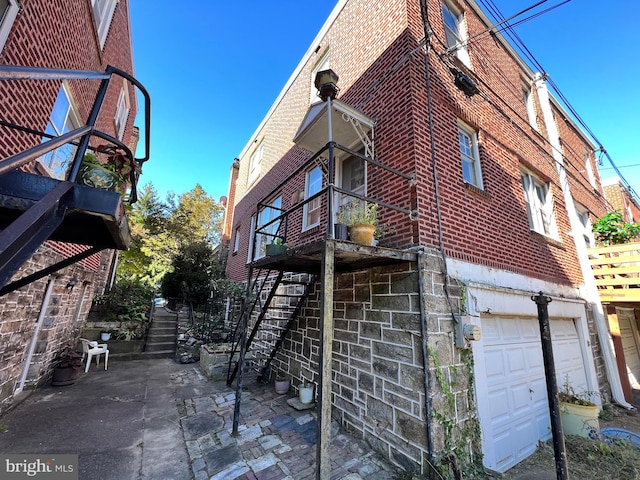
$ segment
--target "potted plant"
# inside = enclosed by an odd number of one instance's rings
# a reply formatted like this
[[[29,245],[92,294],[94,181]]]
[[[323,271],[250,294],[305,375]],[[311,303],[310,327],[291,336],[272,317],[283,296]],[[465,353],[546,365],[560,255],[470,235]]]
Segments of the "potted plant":
[[[72,344],[67,344],[54,359],[55,365],[51,384],[54,386],[64,386],[73,384],[78,378],[82,363],[82,354],[76,351]]]
[[[284,374],[278,374],[278,376],[276,376],[275,383],[275,389],[276,393],[280,394],[284,394],[288,393],[290,386],[290,379],[284,376]]]
[[[272,242],[272,243],[266,245],[266,255],[270,256],[279,255],[285,253],[288,247],[286,243],[284,243],[282,239],[276,236]]]
[[[311,383],[304,381],[299,387],[299,399],[300,403],[304,404],[308,404],[313,402],[314,396],[314,387],[313,383]]]
[[[613,211],[596,220],[592,226],[592,230],[598,243],[605,246],[628,243],[640,235],[640,224],[636,223],[632,224],[625,222],[623,215],[620,211]]]
[[[112,146],[100,145],[92,152],[85,153],[79,171],[77,182],[89,186],[105,190],[123,193],[130,182],[130,176],[132,172],[140,173],[140,168],[137,162],[133,159],[119,152],[116,147]]]
[[[377,223],[377,204],[371,203],[357,199],[340,206],[336,218],[337,222],[348,226],[349,234],[351,241],[364,245],[373,245],[374,235]]]
[[[558,399],[560,403],[560,410],[563,429],[565,435],[576,435],[587,438],[596,438],[599,431],[599,407],[589,399],[592,396],[590,392],[576,393],[566,377],[563,388],[558,394]]]

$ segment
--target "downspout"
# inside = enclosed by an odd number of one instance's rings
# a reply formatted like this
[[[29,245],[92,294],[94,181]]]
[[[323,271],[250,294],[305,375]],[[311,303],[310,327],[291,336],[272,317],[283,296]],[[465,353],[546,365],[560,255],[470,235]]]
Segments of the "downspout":
[[[559,177],[559,181],[563,194],[572,234],[578,257],[583,278],[586,300],[590,304],[602,350],[607,375],[612,392],[613,399],[620,405],[628,409],[634,408],[625,399],[609,332],[592,269],[588,259],[587,247],[580,233],[581,229],[566,173],[561,147],[559,133],[553,115],[546,83],[541,75],[537,73],[534,83],[536,87],[550,143],[552,147],[552,156],[557,166]]]
[[[37,339],[42,326],[49,303],[56,277],[57,276],[51,276],[48,281],[38,317],[30,343],[28,352],[26,357],[18,384],[14,391],[14,394],[20,393],[23,389],[25,384],[29,369],[35,350],[37,343]]]

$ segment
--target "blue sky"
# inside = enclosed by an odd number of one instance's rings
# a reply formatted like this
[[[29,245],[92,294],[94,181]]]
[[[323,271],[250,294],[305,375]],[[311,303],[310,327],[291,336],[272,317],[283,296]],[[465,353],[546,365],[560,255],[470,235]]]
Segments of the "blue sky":
[[[337,0],[284,0],[280,2],[205,0],[184,1],[177,9],[175,1],[157,0],[152,3],[134,0],[131,4],[135,74],[150,92],[152,100],[151,158],[144,168],[142,184],[152,181],[163,198],[169,190],[179,194],[191,190],[198,182],[216,200],[227,193],[230,164],[239,154],[315,37]],[[516,31],[562,92],[602,143],[631,186],[640,194],[640,157],[637,146],[640,105],[640,42],[636,22],[640,15],[640,2],[636,0],[619,0],[613,4],[599,0],[574,0],[517,27]],[[507,18],[533,4],[534,0],[493,0]],[[601,171],[603,179],[615,175],[605,158]],[[551,0],[535,9],[534,13],[557,4],[562,0]]]

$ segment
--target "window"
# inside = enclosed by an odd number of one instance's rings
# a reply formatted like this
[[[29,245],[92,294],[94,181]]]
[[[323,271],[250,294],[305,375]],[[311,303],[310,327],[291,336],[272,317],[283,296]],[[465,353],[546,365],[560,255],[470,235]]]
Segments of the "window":
[[[322,56],[313,69],[311,79],[310,86],[310,103],[314,103],[319,101],[321,99],[318,95],[317,90],[315,86],[315,78],[318,72],[329,69],[330,67],[328,49]]]
[[[127,86],[125,81],[124,85],[120,92],[117,104],[116,111],[114,118],[115,125],[117,137],[122,140],[124,133],[128,116],[130,110],[130,106]]]
[[[466,27],[465,29],[463,14],[452,6],[447,3],[443,3],[442,6],[444,25],[445,29],[446,43],[449,50],[455,52],[455,54],[462,63],[470,68],[470,60],[466,44]]]
[[[320,221],[321,198],[319,197],[304,205],[303,224],[303,231],[314,226],[319,225]],[[322,187],[323,175],[320,167],[316,167],[306,173],[305,190],[305,199],[307,199],[320,191]]]
[[[49,121],[45,129],[45,133],[57,136],[79,128],[80,124],[79,120],[79,116],[72,102],[71,97],[64,84],[60,89],[52,110]],[[65,179],[68,170],[75,154],[75,147],[70,144],[66,144],[46,154],[40,159],[54,178]],[[49,139],[42,139],[45,142]]]
[[[275,239],[274,235],[278,232],[280,224],[279,220],[264,228],[259,228],[270,222],[281,214],[282,197],[278,197],[268,206],[264,208],[258,213],[257,222],[257,226],[260,231],[258,234],[254,229],[255,221],[255,214],[252,218],[252,231],[250,237],[250,242],[253,242],[255,235],[255,254],[253,260],[261,258],[266,255],[266,245],[270,243]],[[248,260],[251,261],[252,249],[252,244],[250,244]]]
[[[118,0],[91,0],[96,29],[101,50],[103,48],[106,40],[114,11]]]
[[[261,168],[261,164],[263,155],[264,145],[262,141],[253,153],[250,158],[249,169],[248,181],[248,185],[250,185],[260,176]]]
[[[240,239],[240,229],[238,228],[236,228],[234,236],[234,242],[233,253],[237,253],[239,251]]]
[[[464,181],[481,189],[483,188],[480,163],[477,142],[477,136],[475,132],[464,125],[458,124],[459,142],[459,147],[461,156],[463,176]]]
[[[522,83],[522,89],[523,101],[526,109],[528,121],[533,128],[537,130],[536,112],[535,111],[533,95],[530,87],[526,83]]]
[[[2,50],[10,32],[16,17],[19,10],[19,6],[17,0],[0,0],[0,54]]]
[[[343,189],[352,192],[362,195],[366,195],[366,161],[357,156],[350,156],[343,160],[341,164],[341,180],[340,184]],[[354,199],[352,197],[343,193],[338,204],[343,205]]]
[[[583,206],[575,203],[576,214],[580,222],[580,231],[586,244],[587,248],[595,247],[595,241],[593,237],[591,228],[591,224],[588,210]]]
[[[591,161],[591,156],[587,150],[583,148],[583,158],[588,179],[592,187],[596,189],[596,180],[593,169]]]
[[[553,211],[553,200],[548,183],[542,182],[528,173],[522,173],[522,180],[529,223],[531,230],[547,236],[557,236]]]

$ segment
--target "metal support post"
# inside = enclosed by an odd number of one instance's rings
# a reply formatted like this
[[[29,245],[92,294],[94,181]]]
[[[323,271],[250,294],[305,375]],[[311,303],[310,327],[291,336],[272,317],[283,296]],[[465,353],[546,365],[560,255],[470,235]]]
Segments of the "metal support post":
[[[568,471],[566,451],[563,429],[560,414],[559,402],[557,392],[557,386],[549,320],[548,309],[548,305],[551,301],[551,297],[545,296],[540,291],[539,294],[531,297],[537,306],[542,348],[549,407],[555,459],[556,473],[558,480],[568,480]]]

